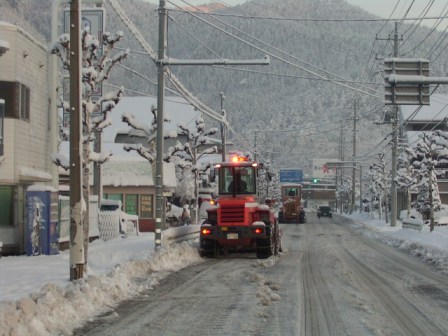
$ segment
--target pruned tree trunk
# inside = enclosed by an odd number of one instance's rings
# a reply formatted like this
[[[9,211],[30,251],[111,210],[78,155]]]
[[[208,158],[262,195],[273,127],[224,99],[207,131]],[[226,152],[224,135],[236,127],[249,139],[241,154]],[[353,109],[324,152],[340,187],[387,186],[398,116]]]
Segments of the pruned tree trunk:
[[[407,190],[407,218],[410,218],[411,209],[412,195],[411,190],[409,187]]]
[[[84,261],[87,266],[88,259],[88,254],[89,234],[90,220],[89,216],[90,194],[90,170],[88,160],[88,155],[89,151],[88,144],[83,144],[83,175],[82,177],[83,183],[82,182],[83,197],[86,203],[86,209],[84,214],[83,227],[84,237],[83,241],[84,247]]]
[[[80,202],[78,202],[71,208],[70,231],[70,281],[71,281],[83,278],[83,272],[85,263],[84,256],[83,233],[83,226],[82,219],[84,215],[84,211],[85,205],[84,200],[81,198]]]
[[[430,208],[429,212],[430,226],[430,231],[431,233],[434,229],[434,215],[433,196],[433,184],[432,186],[433,180],[433,168],[431,165],[429,173],[429,204]]]

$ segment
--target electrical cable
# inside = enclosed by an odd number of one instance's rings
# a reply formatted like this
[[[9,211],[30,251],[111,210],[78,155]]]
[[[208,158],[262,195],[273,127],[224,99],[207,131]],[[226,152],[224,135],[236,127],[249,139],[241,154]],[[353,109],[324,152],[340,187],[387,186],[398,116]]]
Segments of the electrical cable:
[[[375,82],[364,82],[345,80],[332,80],[321,78],[292,75],[275,73],[260,71],[248,69],[234,68],[234,67],[218,65],[213,65],[213,67],[218,68],[235,71],[251,73],[260,74],[270,76],[280,77],[287,78],[293,78],[311,80],[321,81],[342,83],[361,84],[365,85],[384,86],[384,84]]]
[[[379,98],[383,99],[383,97],[378,96],[344,84],[335,82],[331,79],[323,76],[305,68],[284,59],[253,44],[246,41],[206,20],[201,18],[195,14],[191,12],[187,12],[192,16],[207,24],[224,33],[253,48],[266,54],[274,58],[304,71],[320,78],[326,79],[330,82],[332,82],[337,85],[342,86],[348,89],[362,93],[373,97],[378,99]],[[313,66],[306,62],[284,52],[279,49],[272,46],[242,31],[226,23],[221,20],[214,18],[223,24],[251,38],[256,40],[257,42],[262,43],[278,51],[296,59],[310,66]],[[195,8],[196,7],[184,0],[180,0],[184,3]],[[175,7],[179,7],[169,0],[166,1],[170,3]],[[328,72],[323,69],[319,69],[322,71]],[[338,75],[332,74],[334,76],[339,77]],[[371,88],[365,88],[371,90]]]
[[[420,46],[435,32],[437,28],[442,22],[442,20],[440,20],[435,23],[430,31],[419,43],[409,50],[403,53],[403,55],[406,55],[414,51]],[[444,11],[448,4],[448,3],[447,3],[444,8]],[[448,10],[446,13],[448,14]]]
[[[213,54],[220,59],[224,59],[221,56],[210,48],[204,43],[199,39],[191,33],[183,26],[179,23],[171,16],[168,13],[168,18],[176,24],[193,39],[198,42],[209,51]]]
[[[403,48],[405,44],[409,41],[410,41],[410,37],[414,34],[417,28],[419,27],[423,20],[419,20],[417,23],[417,21],[412,23],[408,28],[402,35],[407,37],[402,41],[401,48]],[[419,17],[425,17],[425,16],[428,12],[434,3],[435,0],[430,0],[423,10],[420,14]],[[412,31],[408,34],[409,30],[411,30],[412,27]]]
[[[269,17],[267,16],[257,16],[241,15],[221,13],[211,13],[203,11],[193,5],[186,3],[190,6],[199,9],[199,11],[192,11],[188,10],[176,5],[172,1],[166,0],[173,5],[177,7],[177,9],[170,9],[170,11],[177,12],[181,12],[191,14],[195,14],[208,15],[218,17],[230,17],[246,19],[270,20],[281,21],[309,22],[383,22],[406,21],[417,21],[423,19],[419,17],[401,18],[390,18],[388,19],[384,18],[366,19],[368,18],[358,19],[324,19],[302,18]],[[448,16],[434,16],[432,17],[425,17],[424,20],[431,20],[444,19],[448,18]],[[410,8],[406,11],[409,12]],[[186,2],[181,0],[179,1]]]

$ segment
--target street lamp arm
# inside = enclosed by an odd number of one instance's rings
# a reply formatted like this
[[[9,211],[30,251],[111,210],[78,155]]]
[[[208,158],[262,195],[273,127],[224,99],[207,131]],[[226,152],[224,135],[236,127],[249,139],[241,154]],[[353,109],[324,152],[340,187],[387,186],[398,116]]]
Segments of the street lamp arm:
[[[195,65],[193,66],[203,65],[207,66],[212,65],[270,65],[270,59],[268,55],[265,55],[264,59],[244,60],[219,59],[201,60],[188,60],[178,59],[167,57],[163,59],[155,61],[157,62],[155,63],[166,66],[173,65]]]

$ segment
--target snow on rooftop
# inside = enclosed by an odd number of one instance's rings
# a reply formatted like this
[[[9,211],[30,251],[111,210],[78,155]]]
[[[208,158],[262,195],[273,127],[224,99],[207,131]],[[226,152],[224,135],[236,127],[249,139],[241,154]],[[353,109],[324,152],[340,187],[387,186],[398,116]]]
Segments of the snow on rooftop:
[[[139,122],[147,124],[149,126],[153,120],[153,116],[151,112],[151,107],[157,105],[157,97],[123,97],[111,113],[112,125],[103,129],[103,141],[110,143],[114,142],[115,138],[118,133],[127,133],[131,128],[121,120],[123,113],[131,113]],[[172,121],[164,124],[164,133],[177,129],[177,124],[195,125],[195,121],[200,112],[196,111],[193,106],[188,103],[185,99],[178,97],[165,97],[164,112],[164,116]]]
[[[102,182],[104,186],[153,186],[154,184],[151,166],[148,161],[133,162],[123,161],[107,161],[102,166]]]
[[[104,163],[102,167],[102,184],[106,186],[122,187],[125,186],[135,186],[139,187],[144,186],[153,186],[155,185],[153,177],[153,166],[147,161],[123,161],[121,160],[117,161],[111,160]],[[164,163],[163,170],[164,168],[164,187],[176,187],[177,185],[175,174],[175,167],[173,163]]]

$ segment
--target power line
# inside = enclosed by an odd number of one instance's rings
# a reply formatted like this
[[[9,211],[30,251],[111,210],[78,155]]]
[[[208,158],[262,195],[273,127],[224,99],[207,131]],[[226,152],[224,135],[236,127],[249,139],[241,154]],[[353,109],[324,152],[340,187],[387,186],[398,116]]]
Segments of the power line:
[[[331,79],[323,76],[314,72],[303,67],[286,60],[276,55],[242,39],[227,31],[206,20],[201,18],[192,12],[186,12],[190,15],[209,25],[222,32],[255,49],[264,53],[274,58],[304,71],[320,78],[328,80],[328,81],[351,90],[355,91],[371,96],[375,98],[384,98],[362,90],[346,85],[342,83],[338,83]],[[294,58],[310,66],[317,68],[309,63],[299,59],[298,58],[288,54],[273,46],[266,43],[228,24],[221,20],[214,18],[214,19],[231,28],[236,30],[244,35],[256,40],[258,42],[268,46],[284,54]],[[180,0],[191,7],[197,8],[192,5],[184,0]],[[169,0],[166,0],[170,3],[176,7],[181,8]],[[330,74],[328,71],[319,68],[319,70],[323,71]],[[335,76],[340,77],[332,73],[331,75]],[[366,88],[371,90],[371,88]]]
[[[403,35],[407,37],[405,38],[401,45],[401,48],[409,41],[411,36],[415,33],[416,29],[419,27],[422,22],[420,19],[416,25],[414,21],[403,34]],[[423,10],[419,16],[420,17],[424,18],[425,16],[431,8],[434,3],[435,0],[430,0]],[[407,36],[408,32],[412,29],[412,31]]]
[[[209,51],[217,57],[221,59],[223,58],[217,53],[210,48],[204,43],[191,33],[184,27],[173,18],[172,16],[168,15],[168,18],[172,21],[178,26],[192,38],[196,41],[198,42]]]
[[[248,69],[244,69],[218,65],[214,65],[213,67],[218,68],[220,68],[228,70],[244,72],[260,74],[271,76],[281,77],[288,78],[293,78],[310,80],[323,81],[327,81],[341,83],[359,84],[368,85],[383,86],[385,85],[381,83],[365,82],[358,81],[342,80],[332,80],[325,78],[307,77],[303,76],[283,74],[267,72]]]
[[[369,19],[365,18],[361,19],[324,19],[302,18],[296,18],[274,17],[265,16],[243,15],[232,14],[218,13],[213,13],[197,11],[190,11],[182,8],[169,1],[170,3],[179,8],[175,9],[176,8],[169,9],[169,11],[181,12],[191,14],[198,14],[214,16],[219,17],[231,17],[247,19],[271,20],[280,21],[310,22],[382,22],[411,21],[428,20],[447,19],[448,16],[434,16],[422,18],[421,17],[401,18],[383,18]]]
[[[427,34],[426,35],[419,43],[409,50],[406,52],[402,54],[405,55],[406,55],[415,50],[420,46],[435,32],[437,28],[442,22],[442,20],[438,20],[440,21],[436,21],[429,33]],[[443,11],[448,5],[448,3],[447,3],[444,8]],[[448,14],[448,11],[445,13]]]

